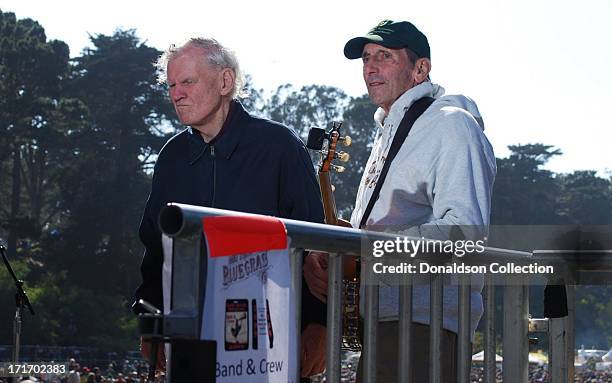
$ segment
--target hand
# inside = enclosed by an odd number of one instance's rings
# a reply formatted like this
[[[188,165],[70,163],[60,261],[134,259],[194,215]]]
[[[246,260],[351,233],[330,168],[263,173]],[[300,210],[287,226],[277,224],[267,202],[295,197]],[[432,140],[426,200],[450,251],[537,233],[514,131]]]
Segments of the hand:
[[[328,280],[328,254],[320,252],[310,252],[306,257],[303,268],[304,277],[310,291],[313,295],[324,303],[326,303]]]
[[[158,352],[156,366],[156,370],[161,371],[166,371],[166,364],[164,348],[164,343],[158,343]],[[143,357],[147,362],[150,360],[151,343],[148,341],[144,341],[141,336],[140,350]]]
[[[325,368],[326,335],[326,328],[320,324],[312,323],[306,327],[301,336],[301,376],[303,378],[322,373]]]

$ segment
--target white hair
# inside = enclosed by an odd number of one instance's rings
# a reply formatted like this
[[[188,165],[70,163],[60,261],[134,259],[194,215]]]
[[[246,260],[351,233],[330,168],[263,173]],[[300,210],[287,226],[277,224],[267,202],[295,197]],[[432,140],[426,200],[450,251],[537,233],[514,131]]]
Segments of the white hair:
[[[175,44],[171,44],[167,50],[160,56],[154,65],[158,70],[158,83],[167,83],[167,67],[169,62],[180,54],[186,47],[197,47],[202,49],[204,53],[203,58],[211,65],[220,67],[221,69],[230,68],[235,74],[234,88],[230,95],[233,98],[237,96],[242,97],[246,96],[244,89],[244,79],[235,53],[222,45],[216,39],[196,37],[197,38],[191,38],[179,45]]]

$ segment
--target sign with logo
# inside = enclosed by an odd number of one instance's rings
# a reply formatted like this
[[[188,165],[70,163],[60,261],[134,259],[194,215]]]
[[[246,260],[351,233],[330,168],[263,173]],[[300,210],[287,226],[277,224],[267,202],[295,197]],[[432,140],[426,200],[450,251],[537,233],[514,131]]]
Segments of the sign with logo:
[[[208,260],[202,330],[202,339],[215,340],[217,345],[216,381],[222,383],[245,382],[287,383],[294,382],[297,375],[297,338],[295,302],[291,298],[290,264],[287,238],[284,226],[279,220],[252,222],[250,217],[245,221],[245,217],[213,217],[204,219],[204,232],[207,240]],[[230,244],[225,246],[218,241]],[[172,247],[164,246],[166,251]]]

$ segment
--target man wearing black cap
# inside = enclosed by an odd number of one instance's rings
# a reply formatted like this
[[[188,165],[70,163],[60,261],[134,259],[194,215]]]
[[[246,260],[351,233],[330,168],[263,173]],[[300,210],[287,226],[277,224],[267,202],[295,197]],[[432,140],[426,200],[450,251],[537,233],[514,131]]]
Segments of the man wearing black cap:
[[[411,23],[384,20],[364,36],[351,39],[345,44],[344,53],[348,59],[362,59],[364,78],[370,99],[380,107],[373,116],[377,126],[377,135],[360,184],[351,221],[352,227],[376,229],[376,225],[401,227],[403,235],[446,240],[451,238],[452,228],[461,227],[462,238],[474,240],[485,237],[488,229],[492,186],[496,171],[495,159],[492,148],[483,132],[484,124],[475,103],[465,96],[445,96],[443,87],[429,81],[431,66],[430,48],[426,36]],[[391,382],[397,380],[398,290],[398,276],[389,274],[378,274],[380,288],[377,363],[378,382]],[[413,362],[412,376],[414,382],[426,382],[429,378],[429,285],[413,285]],[[443,382],[454,382],[456,378],[455,350],[458,330],[458,287],[451,285],[444,288],[443,349],[442,361]],[[324,278],[318,258],[322,255],[309,256],[304,268],[307,283],[315,296],[325,294],[316,288]],[[482,277],[472,280],[471,303],[471,332],[472,337],[483,310],[481,297]],[[361,380],[361,362],[357,378]]]

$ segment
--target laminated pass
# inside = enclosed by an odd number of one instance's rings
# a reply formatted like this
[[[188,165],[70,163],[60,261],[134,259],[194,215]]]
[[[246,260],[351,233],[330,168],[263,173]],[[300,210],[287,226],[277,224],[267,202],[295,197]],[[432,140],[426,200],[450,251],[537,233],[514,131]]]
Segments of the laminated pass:
[[[202,339],[215,340],[217,345],[216,381],[220,383],[241,382],[276,382],[281,383],[294,382],[297,375],[297,347],[296,308],[292,299],[290,271],[289,246],[285,228],[281,221],[273,218],[249,217],[207,217],[202,220],[206,239],[208,259],[202,328]],[[166,261],[171,257],[164,256],[164,297],[169,296],[170,267]],[[173,247],[164,245],[165,254]]]

